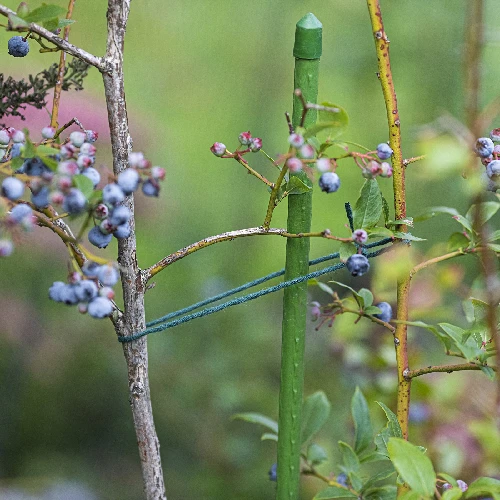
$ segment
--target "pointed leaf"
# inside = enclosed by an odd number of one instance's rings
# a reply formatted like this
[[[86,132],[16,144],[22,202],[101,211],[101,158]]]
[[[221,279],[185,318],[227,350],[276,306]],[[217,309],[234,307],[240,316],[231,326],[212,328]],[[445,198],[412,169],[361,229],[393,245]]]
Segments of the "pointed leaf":
[[[457,500],[461,498],[462,497],[462,493],[461,489],[457,487],[454,487],[446,491],[442,494],[441,500]]]
[[[361,494],[370,488],[371,488],[378,482],[385,479],[396,473],[393,467],[390,467],[371,476],[364,484],[361,490]]]
[[[495,378],[495,372],[491,367],[487,366],[481,366],[481,370],[492,382]]]
[[[376,453],[379,458],[377,459],[383,460],[389,457],[387,447],[390,437],[393,437],[392,433],[389,427],[389,422],[375,437],[374,442],[376,446]],[[374,462],[377,457],[374,457]]]
[[[394,237],[410,241],[426,241],[426,239],[415,236],[408,232],[404,232],[396,231],[393,233]]]
[[[355,430],[355,439],[354,450],[358,455],[362,453],[370,447],[373,441],[373,430],[368,405],[364,396],[359,387],[356,387],[354,394],[351,401],[351,411],[354,422]]]
[[[320,446],[315,443],[311,443],[308,447],[306,457],[307,455],[307,461],[312,464],[317,465],[327,460],[328,457],[324,448]]]
[[[66,14],[66,10],[61,7],[56,5],[52,5],[42,4],[42,6],[35,9],[28,13],[24,18],[25,21],[29,23],[39,23],[42,21],[47,20],[61,16],[63,16]]]
[[[367,307],[371,306],[373,302],[373,295],[370,290],[363,288],[358,291],[358,295],[360,295],[363,299],[364,306]]]
[[[388,428],[390,432],[392,437],[396,437],[400,438],[404,436],[403,435],[400,425],[395,414],[383,403],[377,401],[377,403],[384,411],[388,420]]]
[[[471,241],[462,233],[460,232],[456,232],[451,234],[448,240],[448,251],[452,251],[456,250],[460,248],[466,248],[470,245]]]
[[[312,187],[303,182],[298,176],[291,176],[289,180],[286,184],[285,189],[289,195],[306,193],[312,190]]]
[[[461,328],[457,326],[446,323],[440,323],[439,325],[442,329],[453,341],[456,346],[460,351],[464,355],[468,361],[473,361],[481,352],[479,348],[475,344],[474,340],[470,339],[464,342],[463,338],[465,331]]]
[[[368,228],[376,226],[382,214],[382,196],[376,179],[367,179],[361,190],[360,196],[357,201],[354,211],[354,228],[357,229]]]
[[[403,439],[394,437],[389,439],[388,449],[389,455],[394,466],[402,478],[410,487],[413,490],[421,495],[432,497],[434,493],[436,479],[436,475],[431,460],[425,455],[415,446]]]
[[[341,452],[343,465],[343,469],[346,474],[350,474],[351,472],[355,473],[359,471],[360,465],[359,459],[353,449],[345,442],[339,441],[338,444]]]
[[[367,490],[363,496],[363,499],[368,500],[396,500],[397,492],[397,487],[394,485],[388,485],[384,486],[376,487]]]
[[[333,111],[318,111],[318,119],[316,123],[307,128],[303,138],[307,139],[316,135],[320,132],[324,131],[329,134],[330,139],[333,139],[341,135],[347,127],[348,123],[348,116],[345,110],[340,106],[327,102],[322,102],[321,105],[329,108]]]
[[[319,391],[306,398],[303,405],[302,439],[302,443],[304,443],[318,432],[327,420],[330,413],[331,405],[324,392]]]
[[[429,325],[421,321],[413,321],[393,320],[392,323],[397,323],[406,324],[412,326],[424,328],[433,333],[440,342],[442,342],[446,349],[446,350],[450,350],[452,346],[452,342],[450,338],[439,330],[433,325]]]
[[[270,418],[266,416],[258,413],[249,412],[243,413],[233,415],[232,418],[234,420],[242,420],[247,422],[256,424],[261,425],[267,428],[277,435],[278,431],[278,423]]]
[[[28,23],[20,17],[16,15],[12,14],[9,14],[8,17],[9,23],[13,29],[28,27],[30,23]]]
[[[500,203],[491,201],[481,203],[481,218],[480,225],[482,225],[490,219],[496,214],[500,207]],[[475,215],[476,211],[476,205],[472,204],[466,215],[467,220],[473,224],[474,224]]]
[[[94,186],[92,180],[86,176],[81,174],[73,175],[73,182],[76,187],[82,192],[87,200],[89,199],[92,194],[94,190]]]
[[[499,480],[487,477],[479,478],[469,485],[469,487],[465,494],[465,498],[467,499],[476,497],[489,495],[500,496],[500,482]]]
[[[340,245],[339,254],[340,252],[340,260],[344,262],[347,261],[350,256],[355,254],[356,252],[357,254],[357,249],[354,243],[342,242]]]
[[[358,496],[347,489],[335,486],[331,486],[320,492],[317,493],[313,500],[319,500],[340,499],[347,499],[358,498]]]
[[[387,225],[390,220],[390,214],[389,205],[385,197],[382,196],[382,203],[384,219],[384,225]]]

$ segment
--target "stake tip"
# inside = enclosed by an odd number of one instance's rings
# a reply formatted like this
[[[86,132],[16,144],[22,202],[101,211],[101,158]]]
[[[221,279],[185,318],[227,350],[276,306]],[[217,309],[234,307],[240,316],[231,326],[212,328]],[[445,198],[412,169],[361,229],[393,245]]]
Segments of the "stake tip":
[[[313,13],[308,13],[299,20],[296,25],[295,42],[293,52],[294,57],[301,59],[319,59],[322,52],[322,24]]]

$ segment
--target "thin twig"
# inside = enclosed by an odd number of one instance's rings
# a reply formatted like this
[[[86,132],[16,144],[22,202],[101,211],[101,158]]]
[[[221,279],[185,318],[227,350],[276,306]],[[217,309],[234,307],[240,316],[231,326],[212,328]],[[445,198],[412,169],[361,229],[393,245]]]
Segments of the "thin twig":
[[[440,365],[424,367],[419,369],[409,370],[405,373],[405,378],[410,379],[415,378],[426,374],[433,373],[450,373],[459,371],[474,370],[480,370],[484,365],[477,364],[473,362],[457,364]],[[496,372],[498,367],[493,367],[487,366]]]

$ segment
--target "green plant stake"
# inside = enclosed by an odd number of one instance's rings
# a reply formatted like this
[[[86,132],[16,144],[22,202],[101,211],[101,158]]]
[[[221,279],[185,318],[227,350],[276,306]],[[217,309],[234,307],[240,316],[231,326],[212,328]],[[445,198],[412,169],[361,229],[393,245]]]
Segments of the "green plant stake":
[[[284,290],[282,337],[281,379],[279,406],[279,436],[278,443],[277,500],[293,500],[299,497],[301,433],[301,420],[303,397],[304,353],[307,304],[307,283],[302,283]],[[294,88],[301,90],[306,101],[316,103],[318,90],[319,60],[322,49],[322,23],[310,12],[304,16],[296,25],[295,43],[293,53],[295,59]],[[311,225],[312,203],[312,190],[306,193],[288,196],[288,213],[287,230],[294,233],[309,232]],[[309,247],[309,238],[291,238],[287,240],[286,252],[285,281],[308,273]],[[302,115],[302,104],[300,98],[294,95],[292,122],[294,127],[299,127]],[[305,127],[316,123],[316,110],[309,110],[306,116]],[[297,175],[303,182],[312,187],[304,171],[289,175]]]

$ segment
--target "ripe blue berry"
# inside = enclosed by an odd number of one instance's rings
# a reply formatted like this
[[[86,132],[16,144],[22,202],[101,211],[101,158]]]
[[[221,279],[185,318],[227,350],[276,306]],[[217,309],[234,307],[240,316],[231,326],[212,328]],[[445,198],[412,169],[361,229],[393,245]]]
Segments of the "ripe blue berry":
[[[119,225],[113,233],[113,236],[118,239],[122,239],[127,238],[130,236],[131,231],[130,227],[128,223],[126,223],[122,225]]]
[[[377,147],[377,155],[382,161],[391,157],[393,153],[393,151],[388,144],[384,143],[380,143]]]
[[[277,481],[277,463],[274,463],[271,467],[268,473],[269,477],[269,480],[275,482]]]
[[[139,173],[133,168],[128,168],[117,175],[117,184],[122,190],[126,195],[128,195],[135,191],[139,185],[140,179]]]
[[[327,193],[331,193],[335,192],[339,189],[340,185],[340,181],[339,177],[336,173],[332,172],[326,172],[321,175],[319,182],[319,186],[322,191]]]
[[[369,270],[370,266],[368,260],[364,255],[360,254],[354,254],[349,257],[346,262],[346,266],[349,272],[354,276],[361,276]]]
[[[93,261],[87,260],[83,265],[81,269],[83,274],[87,277],[92,278],[97,278],[97,274],[98,270],[101,266],[97,263]]]
[[[119,185],[115,183],[110,183],[104,187],[102,192],[103,200],[105,203],[113,206],[123,201],[125,197],[125,195],[123,191]]]
[[[77,298],[80,302],[88,302],[94,298],[98,295],[98,290],[97,285],[93,281],[89,280],[82,280],[77,282],[74,286],[74,291]]]
[[[74,215],[84,212],[87,202],[87,200],[84,195],[79,189],[75,188],[71,188],[68,193],[65,197],[62,206],[64,211],[68,212],[70,214]]]
[[[31,199],[32,203],[39,209],[47,208],[50,203],[49,196],[50,192],[48,186],[43,186],[38,190],[32,192]]]
[[[22,143],[14,143],[11,149],[11,158],[15,158],[20,156],[21,154],[21,149],[23,145]]]
[[[23,219],[31,216],[33,212],[30,206],[23,203],[14,206],[9,215],[9,220],[14,223],[20,223]]]
[[[30,176],[41,176],[46,173],[50,173],[51,171],[42,161],[39,157],[35,157],[33,158],[26,159],[21,167],[18,171],[18,173],[23,173]]]
[[[110,222],[115,226],[120,226],[126,223],[130,220],[131,214],[130,209],[125,206],[119,206],[114,208],[109,218]]]
[[[24,132],[20,130],[15,130],[11,135],[12,141],[15,143],[24,143],[26,139],[25,136]]]
[[[444,491],[452,489],[454,487],[451,484],[446,482],[446,483],[443,484],[442,489]]]
[[[14,249],[13,243],[10,240],[6,239],[0,239],[0,257],[7,257],[11,255]]]
[[[343,486],[348,486],[348,478],[346,474],[345,473],[341,473],[337,476],[336,481],[336,482]]]
[[[60,293],[62,290],[66,285],[66,284],[60,281],[57,281],[53,283],[49,289],[49,298],[57,302],[62,302],[61,296]]]
[[[155,180],[151,179],[147,179],[143,184],[142,186],[142,190],[145,196],[156,197],[159,195],[160,186],[159,185]]]
[[[494,160],[487,164],[486,170],[487,176],[491,179],[496,176],[500,176],[500,160]]]
[[[97,277],[102,284],[106,286],[114,286],[118,282],[119,278],[119,272],[114,266],[110,265],[103,265],[98,269],[97,273]]]
[[[59,288],[58,293],[59,301],[64,303],[67,305],[75,305],[78,303],[78,299],[76,295],[74,286],[70,284],[64,284],[64,286]],[[49,292],[50,295],[50,289]]]
[[[101,178],[99,173],[96,169],[92,167],[89,167],[84,170],[82,174],[87,177],[92,181],[94,188],[96,188],[99,183]]]
[[[2,195],[9,199],[9,200],[14,201],[18,199],[23,195],[25,186],[22,181],[14,177],[7,177],[2,181],[1,191]]]
[[[99,319],[105,318],[111,314],[113,310],[113,305],[111,301],[107,298],[98,296],[88,303],[88,314],[93,317]]]
[[[483,137],[484,138],[481,138],[477,139],[475,148],[476,152],[480,157],[484,158],[489,156],[493,153],[494,145],[491,139]]]
[[[98,226],[94,226],[88,233],[88,239],[91,244],[99,248],[104,248],[108,246],[112,239],[112,234],[103,234],[103,233]]]
[[[48,126],[49,127],[44,127],[41,132],[44,139],[51,139],[55,136],[56,130],[54,127]]]
[[[388,322],[392,319],[392,308],[390,304],[386,302],[382,302],[375,305],[377,307],[381,310],[381,314],[374,314],[373,316],[387,323]]]
[[[15,36],[10,38],[8,42],[8,53],[15,57],[24,57],[28,54],[29,50],[29,43],[21,36]]]
[[[481,180],[483,184],[485,189],[488,191],[495,192],[500,189],[500,179],[496,177],[492,178],[489,178],[486,172],[481,173]]]

